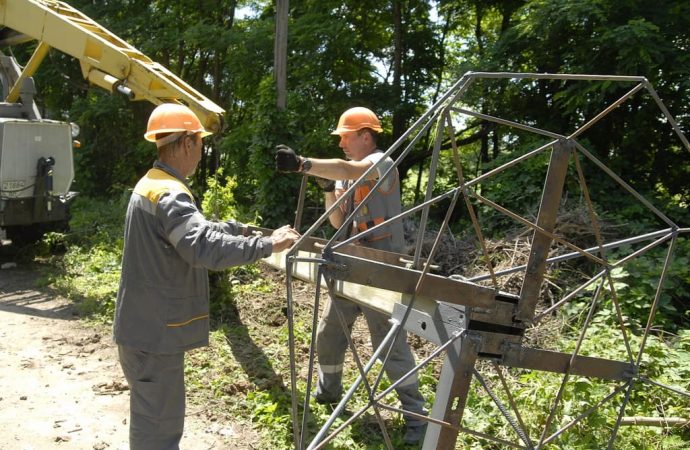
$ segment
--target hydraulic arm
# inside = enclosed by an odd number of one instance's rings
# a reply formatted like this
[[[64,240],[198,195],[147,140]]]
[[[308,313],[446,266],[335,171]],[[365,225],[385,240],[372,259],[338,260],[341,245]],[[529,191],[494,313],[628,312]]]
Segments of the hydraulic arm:
[[[31,58],[14,84],[5,101],[14,102],[18,99],[23,80],[32,76],[51,47],[79,60],[84,78],[94,84],[112,92],[120,92],[135,100],[147,100],[155,104],[167,102],[177,102],[186,104],[197,114],[206,128],[214,132],[221,131],[224,110],[164,67],[155,62],[96,22],[64,2],[49,0],[0,0],[0,28],[0,45],[4,46],[35,40],[39,43]]]

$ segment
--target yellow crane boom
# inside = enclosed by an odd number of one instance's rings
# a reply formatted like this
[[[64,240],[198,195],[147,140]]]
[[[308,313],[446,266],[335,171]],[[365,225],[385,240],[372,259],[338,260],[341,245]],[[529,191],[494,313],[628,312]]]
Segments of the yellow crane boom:
[[[0,40],[6,44],[12,44],[35,40],[39,42],[30,60],[26,63],[22,73],[4,101],[16,102],[24,78],[32,76],[51,47],[77,59],[80,63],[83,76],[90,82],[112,92],[118,91],[127,95],[133,100],[147,100],[154,104],[173,102],[186,104],[197,114],[206,128],[216,133],[222,129],[224,110],[160,64],[154,61],[84,14],[62,1],[44,0],[0,0],[0,24],[2,36]]]

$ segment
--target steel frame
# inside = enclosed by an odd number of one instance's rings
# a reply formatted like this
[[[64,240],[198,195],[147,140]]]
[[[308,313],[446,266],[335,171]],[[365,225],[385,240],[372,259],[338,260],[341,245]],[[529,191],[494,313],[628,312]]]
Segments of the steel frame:
[[[690,395],[679,388],[662,385],[639,374],[643,356],[678,237],[690,230],[677,225],[587,150],[576,138],[638,92],[648,92],[686,149],[690,150],[689,143],[649,82],[644,77],[595,75],[467,72],[385,152],[386,157],[401,152],[390,170],[394,170],[428,131],[436,133],[424,201],[363,234],[372,233],[379,227],[421,212],[417,243],[411,263],[408,256],[368,249],[352,245],[358,237],[346,238],[344,234],[368,197],[348,216],[343,225],[329,241],[314,238],[314,233],[376,167],[371,168],[311,226],[277,264],[287,270],[288,318],[291,351],[292,411],[295,449],[319,449],[371,407],[374,411],[387,448],[393,449],[380,409],[402,411],[384,403],[382,399],[402,381],[441,355],[444,359],[435,399],[422,449],[453,449],[461,432],[505,446],[540,450],[604,404],[623,396],[607,447],[612,448],[633,389],[639,384],[652,384],[684,396]],[[306,430],[315,354],[314,342],[322,285],[331,296],[341,296],[357,302],[365,301],[355,287],[369,286],[375,292],[394,292],[393,299],[369,301],[366,305],[391,315],[391,331],[369,361],[361,361],[356,347],[348,341],[360,375],[318,433],[309,439]],[[463,108],[460,102],[470,86],[479,79],[548,80],[633,83],[635,87],[567,136]],[[452,114],[474,117],[550,138],[550,142],[471,180],[466,180],[460,162]],[[585,157],[669,227],[607,244],[602,235],[579,158]],[[610,271],[668,241],[668,250],[639,349],[632,348]],[[530,221],[475,192],[472,188],[528,159],[548,151],[552,151],[536,222]],[[481,246],[488,273],[468,280],[429,273],[438,250],[438,246],[461,195]],[[500,271],[494,270],[475,211],[477,202],[489,206],[533,230],[532,247],[527,264]],[[523,342],[526,330],[591,286],[596,286],[584,325],[571,354],[527,347]],[[538,436],[527,430],[500,366],[563,374],[562,380],[548,416]],[[292,320],[292,285],[296,277],[317,283],[306,393],[300,422],[294,353],[294,324]],[[581,249],[554,233],[554,229],[567,170],[573,162],[597,243],[596,247]],[[418,335],[439,346],[402,379],[379,393],[379,384],[383,369],[372,384],[367,379],[377,357],[387,364],[386,345],[396,339],[405,339],[404,330]],[[581,347],[604,290],[610,293],[627,356],[623,361],[579,355]],[[601,271],[568,293],[562,299],[541,313],[536,310],[547,265],[583,256],[601,267]],[[515,433],[515,442],[463,427],[462,418],[473,378],[487,392]],[[565,425],[556,425],[556,417],[565,387],[573,375],[609,380],[619,384],[604,398]],[[443,136],[450,138],[459,185],[440,195],[432,196]],[[428,257],[422,258],[422,243],[430,206],[451,198],[446,216]],[[330,434],[330,428],[360,386],[365,388],[369,402]],[[475,365],[480,360],[490,361],[510,405],[504,405]],[[524,271],[524,279],[519,295],[500,291],[499,277]],[[605,251],[622,246],[652,240],[649,244],[618,261],[609,261]],[[549,252],[555,241],[573,252],[549,258]],[[297,217],[299,224],[306,185],[303,181]],[[490,287],[476,283],[490,281]]]

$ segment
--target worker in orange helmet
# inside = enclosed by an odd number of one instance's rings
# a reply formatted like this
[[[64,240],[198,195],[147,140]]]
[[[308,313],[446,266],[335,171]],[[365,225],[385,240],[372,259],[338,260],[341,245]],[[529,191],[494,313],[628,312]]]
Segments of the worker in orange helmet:
[[[383,131],[379,119],[372,110],[362,107],[354,107],[345,111],[340,117],[337,127],[331,134],[339,136],[339,145],[347,159],[316,159],[298,155],[288,146],[278,145],[276,149],[276,169],[285,172],[299,172],[318,177],[317,181],[324,191],[326,209],[330,208],[343,193],[373,165],[377,165],[377,169],[371,172],[367,180],[356,189],[352,204],[349,199],[331,213],[328,221],[336,228],[340,228],[348,214],[373,190],[365,205],[360,209],[353,225],[352,234],[357,234],[400,214],[401,210],[400,186],[397,169],[392,170],[377,189],[373,187],[395,162],[376,147],[378,134]],[[347,347],[346,332],[350,333],[356,317],[362,312],[367,321],[373,346],[377,348],[391,327],[387,317],[380,313],[341,298],[332,298],[327,303],[317,330],[318,380],[315,396],[318,403],[337,403],[342,395],[342,374],[344,357]],[[358,241],[360,245],[387,251],[402,253],[404,244],[402,222],[395,221],[368,234]],[[396,340],[385,368],[387,374],[392,383],[401,378],[415,367],[414,357],[404,335]],[[425,402],[418,388],[418,379],[416,373],[400,384],[396,390],[404,410],[426,416]],[[423,438],[426,427],[426,421],[410,415],[405,415],[406,427],[404,441],[411,444],[419,442]],[[348,329],[344,331],[337,316],[339,310]]]
[[[149,119],[145,139],[156,144],[159,159],[137,184],[130,198],[125,221],[124,244],[121,275],[114,321],[114,338],[118,348],[120,364],[130,388],[130,420],[129,441],[131,450],[163,450],[178,449],[183,432],[185,413],[184,354],[188,350],[207,345],[209,340],[209,304],[208,269],[216,270],[252,262],[288,248],[299,238],[298,233],[287,225],[274,231],[270,236],[247,236],[247,226],[237,221],[211,222],[204,217],[185,179],[194,172],[201,157],[204,137],[209,135],[193,112],[185,105],[166,103],[155,108]]]

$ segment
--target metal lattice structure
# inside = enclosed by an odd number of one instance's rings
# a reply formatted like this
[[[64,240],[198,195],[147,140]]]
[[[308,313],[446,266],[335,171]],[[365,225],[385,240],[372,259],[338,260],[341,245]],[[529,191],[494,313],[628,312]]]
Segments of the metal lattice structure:
[[[288,314],[292,368],[293,426],[296,449],[321,449],[341,430],[371,409],[375,414],[388,449],[393,447],[380,412],[384,410],[403,412],[382,400],[409,375],[425,367],[434,357],[444,358],[423,447],[427,449],[454,449],[459,433],[466,433],[505,447],[536,449],[547,446],[605,404],[615,404],[618,412],[606,446],[612,448],[634,390],[652,385],[681,396],[690,397],[684,390],[662,384],[644,375],[642,360],[658,308],[677,238],[690,230],[677,225],[599,160],[579,141],[583,134],[618,107],[640,92],[649,94],[684,147],[690,151],[689,143],[649,82],[643,77],[586,75],[502,73],[467,73],[384,153],[389,156],[398,151],[395,168],[429,132],[435,136],[425,201],[363,233],[370,233],[390,222],[419,214],[419,233],[414,255],[406,256],[354,246],[357,237],[346,238],[344,233],[367,199],[352,212],[330,241],[314,238],[315,232],[375,167],[368,170],[338,201],[313,224],[279,264],[284,264],[287,272]],[[362,361],[354,344],[348,341],[360,374],[316,436],[308,436],[306,431],[315,355],[314,343],[322,286],[333,296],[340,296],[391,315],[391,331],[369,361]],[[461,103],[474,81],[491,79],[519,81],[538,80],[626,83],[635,87],[567,135],[466,109]],[[503,165],[469,180],[460,161],[455,127],[469,116],[546,138],[546,143]],[[588,188],[582,160],[609,178],[666,226],[662,229],[612,242],[606,240]],[[656,247],[667,246],[666,256],[644,330],[634,343],[620,307],[612,271]],[[537,220],[523,217],[482,195],[476,187],[531,158],[549,156]],[[485,260],[486,273],[469,278],[433,274],[432,267],[442,234],[447,231],[454,210],[464,203]],[[475,210],[480,205],[493,209],[532,231],[531,250],[527,264],[496,271]],[[503,374],[509,367],[556,374],[561,377],[550,411],[536,427],[528,428]],[[300,418],[295,366],[292,285],[294,277],[317,282],[311,347],[305,396]],[[564,352],[528,347],[525,333],[559,308],[584,295],[589,297],[584,324],[570,350]],[[385,389],[380,389],[381,373],[372,382],[370,373],[378,356],[386,364],[386,347],[395,339],[405,339],[405,330],[432,342],[437,348],[408,374]],[[582,249],[555,231],[567,173],[577,180],[596,245]],[[624,348],[622,358],[614,359],[582,354],[583,343],[604,295],[609,296]],[[597,268],[592,275],[545,310],[538,307],[548,266],[579,257]],[[462,422],[472,381],[491,398],[515,438],[511,440],[467,428]],[[597,379],[610,384],[608,395],[566,420],[561,413],[564,392],[572,379]],[[450,142],[458,184],[440,195],[432,194],[444,139]],[[432,247],[424,258],[422,245],[430,207],[448,203],[445,218]],[[330,429],[358,388],[365,388],[369,402],[335,429]],[[523,273],[519,292],[504,291],[501,278],[516,273]],[[630,248],[641,245],[614,261],[609,257],[611,249]],[[492,383],[478,368],[480,363],[496,372]],[[562,251],[551,257],[556,245]]]

